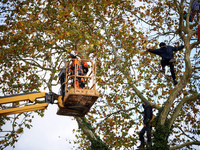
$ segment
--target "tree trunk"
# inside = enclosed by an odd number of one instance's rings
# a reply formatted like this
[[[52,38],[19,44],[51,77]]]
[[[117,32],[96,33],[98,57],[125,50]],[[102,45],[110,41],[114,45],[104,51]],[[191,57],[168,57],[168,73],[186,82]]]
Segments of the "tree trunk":
[[[166,119],[164,124],[162,124],[157,120],[159,120],[159,116],[162,115],[163,108],[160,108],[158,114],[158,116],[156,117],[154,121],[158,123],[156,124],[155,128],[155,132],[153,133],[153,137],[152,141],[153,145],[150,147],[148,148],[151,150],[160,149],[165,150],[169,150],[168,139],[169,136],[172,128],[170,126],[170,121],[167,119]]]
[[[86,137],[90,140],[91,144],[91,148],[94,150],[110,150],[110,148],[101,140],[99,136],[97,136],[94,130],[91,125],[91,124],[86,121],[85,117],[76,117],[76,119],[80,128],[81,128],[84,134],[88,136]]]

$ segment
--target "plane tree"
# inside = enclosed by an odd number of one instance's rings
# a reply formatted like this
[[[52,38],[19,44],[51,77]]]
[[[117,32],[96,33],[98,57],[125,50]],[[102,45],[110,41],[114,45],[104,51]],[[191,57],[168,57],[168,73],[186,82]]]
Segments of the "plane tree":
[[[61,62],[63,58],[68,59],[70,51],[76,51],[79,57],[89,58],[97,61],[98,90],[100,91],[100,97],[85,117],[75,117],[80,128],[77,131],[77,142],[81,149],[107,149],[134,148],[138,141],[138,134],[142,125],[142,109],[141,105],[143,101],[148,101],[154,109],[154,112],[156,125],[153,129],[152,137],[153,141],[152,149],[176,149],[186,147],[191,148],[196,145],[200,145],[199,138],[199,106],[200,100],[199,87],[199,72],[200,66],[198,42],[196,36],[198,23],[199,19],[196,10],[194,20],[190,23],[190,15],[193,11],[192,7],[193,1],[181,0],[169,0],[163,1],[159,0],[151,1],[147,0],[141,1],[128,0],[110,1],[79,1],[63,0],[43,1],[39,0],[19,1],[6,0],[1,2],[1,14],[5,18],[1,23],[0,61],[1,73],[0,83],[1,91],[4,95],[43,89],[53,92],[53,87],[58,84],[58,74],[62,66]],[[170,45],[177,46],[184,45],[185,48],[175,54],[176,60],[176,72],[178,84],[174,86],[168,70],[165,74],[160,73],[160,57],[143,52],[150,48],[157,48],[160,41],[163,41]],[[12,145],[17,141],[17,136],[12,144],[2,139],[1,143],[7,146]],[[11,117],[3,117],[0,124],[4,124],[9,120],[13,121]],[[12,136],[11,133],[22,133],[17,129],[4,136]],[[184,11],[188,14],[185,19]]]

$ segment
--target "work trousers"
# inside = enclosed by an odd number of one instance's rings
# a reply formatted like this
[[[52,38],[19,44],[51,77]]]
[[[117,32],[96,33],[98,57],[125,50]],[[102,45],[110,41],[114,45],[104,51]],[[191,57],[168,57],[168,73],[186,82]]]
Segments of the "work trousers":
[[[164,57],[161,61],[162,70],[165,70],[165,66],[168,65],[170,66],[170,70],[172,78],[174,81],[176,79],[175,74],[174,68],[174,64],[169,62],[170,59],[164,59]]]
[[[145,128],[144,126],[140,132],[139,137],[140,142],[141,140],[141,145],[144,145],[144,135],[146,131],[147,133],[147,142],[150,143],[151,143],[151,131],[152,127],[148,125],[147,124]]]

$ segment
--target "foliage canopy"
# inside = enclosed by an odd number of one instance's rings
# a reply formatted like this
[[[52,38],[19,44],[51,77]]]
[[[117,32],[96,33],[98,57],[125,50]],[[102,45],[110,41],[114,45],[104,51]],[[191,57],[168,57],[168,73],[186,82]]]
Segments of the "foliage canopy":
[[[81,149],[88,149],[97,141],[107,149],[112,148],[118,149],[123,148],[131,148],[137,144],[139,128],[142,124],[142,116],[141,101],[148,101],[157,113],[157,125],[154,131],[155,146],[159,146],[159,142],[160,138],[166,142],[166,146],[170,149],[174,149],[181,148],[186,146],[190,148],[194,145],[199,145],[200,124],[199,115],[200,94],[199,84],[200,78],[199,73],[200,69],[199,48],[197,48],[200,43],[196,38],[197,26],[200,18],[196,15],[193,22],[189,22],[189,17],[193,0],[145,0],[141,1],[129,0],[87,0],[53,0],[49,1],[35,0],[2,0],[0,13],[4,18],[0,26],[0,32],[1,36],[0,41],[0,85],[1,93],[5,95],[23,92],[28,92],[44,88],[52,91],[53,87],[57,84],[58,73],[62,66],[61,61],[63,57],[67,59],[71,51],[75,51],[79,53],[79,57],[83,57],[98,60],[97,76],[99,77],[98,85],[101,96],[92,108],[89,114],[82,118],[76,118],[80,128],[77,136]],[[159,62],[160,58],[154,55],[142,53],[148,48],[156,48],[161,40],[173,46],[185,45],[184,50],[175,54],[177,61],[175,65],[178,85],[174,86],[169,75],[168,71],[166,75],[159,73],[160,66]],[[5,117],[1,119],[1,125],[13,118]],[[182,17],[185,10],[188,14],[186,20]],[[1,144],[8,145],[8,142],[1,140]],[[22,133],[18,129],[15,133]],[[158,137],[158,135],[164,135],[164,137]],[[167,130],[167,134],[163,133]]]

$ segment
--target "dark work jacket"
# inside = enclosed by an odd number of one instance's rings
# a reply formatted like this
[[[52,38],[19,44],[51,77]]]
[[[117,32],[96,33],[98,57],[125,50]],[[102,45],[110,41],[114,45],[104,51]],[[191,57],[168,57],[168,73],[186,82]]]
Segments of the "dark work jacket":
[[[152,118],[152,114],[153,116],[152,112],[152,108],[149,104],[148,102],[144,102],[145,104],[146,105],[142,105],[144,109],[144,117],[143,122],[146,126],[147,124]]]
[[[178,47],[168,46],[164,46],[164,47],[159,48],[161,49],[148,49],[149,52],[159,55],[163,58],[166,59],[170,59],[174,58],[174,56],[173,52],[176,51],[181,50],[185,47],[183,46]]]

